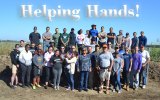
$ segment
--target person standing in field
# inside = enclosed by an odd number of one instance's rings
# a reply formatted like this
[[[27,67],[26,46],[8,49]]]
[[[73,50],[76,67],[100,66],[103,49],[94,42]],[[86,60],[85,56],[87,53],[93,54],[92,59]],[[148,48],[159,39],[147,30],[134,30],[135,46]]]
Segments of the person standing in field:
[[[122,76],[123,78],[124,87],[128,92],[129,90],[129,86],[130,74],[132,66],[132,57],[130,53],[129,55],[129,49],[127,46],[125,49],[125,53],[123,55],[124,64]]]
[[[83,30],[81,28],[78,32],[78,34],[76,38],[78,49],[78,54],[81,54],[81,51],[84,43],[85,35],[83,34]]]
[[[94,24],[90,26],[93,28],[91,29],[90,29],[89,33],[91,37],[92,40],[93,38],[96,42],[97,44],[98,31],[96,29],[96,25]]]
[[[19,56],[20,65],[21,69],[21,72],[22,76],[21,74],[22,87],[25,88],[25,84],[27,87],[30,87],[30,80],[32,65],[31,67],[32,63],[32,54],[29,50],[30,47],[29,44],[26,44],[25,46],[25,50],[22,51]],[[25,76],[27,79],[26,84],[25,83]]]
[[[117,89],[118,93],[120,93],[122,92],[122,90],[120,78],[121,72],[121,68],[123,68],[124,62],[123,64],[123,59],[119,57],[119,53],[117,52],[115,52],[115,55],[113,67],[113,73],[114,83],[114,87],[113,91],[114,93],[118,85],[118,91]]]
[[[19,49],[20,53],[21,52],[26,49],[25,48],[25,46],[24,48],[25,44],[24,40],[20,40]]]
[[[62,72],[62,58],[60,56],[60,51],[58,50],[56,50],[54,55],[51,57],[50,61],[49,61],[52,67],[53,78],[54,88],[55,90],[59,90],[59,86]]]
[[[139,40],[137,36],[137,33],[135,32],[134,31],[133,35],[131,47],[131,49],[135,49],[136,46],[139,46]]]
[[[44,52],[46,52],[49,46],[49,44],[52,38],[52,33],[50,31],[50,27],[46,27],[46,32],[42,34],[43,42],[43,48]]]
[[[66,70],[67,71],[66,74],[67,78],[68,82],[67,80],[68,86],[69,87],[65,90],[70,90],[74,91],[74,77],[75,69],[75,65],[77,61],[77,52],[76,51],[72,52],[71,58],[69,54],[65,55],[67,56],[65,59],[68,64],[67,63]]]
[[[74,32],[74,28],[71,28],[71,31],[69,35],[70,40],[69,43],[69,47],[74,46],[76,46],[76,34]]]
[[[20,53],[18,49],[19,49],[19,44],[17,44],[16,43],[15,48],[10,54],[12,65],[12,70],[11,83],[10,84],[11,88],[15,88],[18,84],[18,80],[17,73],[19,66],[19,55]],[[14,84],[15,81],[15,86]]]
[[[146,47],[147,43],[147,38],[148,37],[144,36],[144,32],[142,31],[140,32],[141,36],[139,36],[139,48],[142,46]]]
[[[33,32],[29,34],[29,38],[31,45],[33,42],[36,46],[37,45],[40,43],[41,35],[37,32],[37,28],[36,25],[33,29],[34,31]]]
[[[56,27],[55,32],[52,37],[52,40],[54,40],[55,47],[59,49],[60,47],[60,39],[59,39],[61,34],[59,33],[59,29],[57,28]]]
[[[99,55],[98,60],[99,67],[100,73],[100,88],[99,93],[102,93],[103,91],[103,83],[106,79],[106,94],[109,94],[109,91],[110,77],[113,64],[113,60],[114,60],[112,53],[108,51],[108,47],[105,43],[102,48],[103,48],[103,52]]]
[[[117,35],[116,40],[116,45],[120,47],[122,43],[123,39],[123,31],[121,30],[119,30],[119,35]]]
[[[107,34],[104,29],[104,26],[101,27],[101,32],[98,33],[98,37],[99,39],[98,43],[100,47],[100,48],[104,45],[102,44],[106,44],[106,40]]]
[[[113,31],[113,27],[110,27],[109,31],[111,32],[107,33],[107,39],[108,37],[107,41],[108,42],[106,43],[111,42],[112,46],[112,48],[114,48],[115,38],[116,40],[116,35]]]
[[[89,31],[90,30],[86,30],[85,38],[84,39],[84,43],[85,47],[86,47],[90,46],[91,42],[91,39],[89,33],[88,35]]]
[[[34,64],[33,68],[34,76],[33,80],[33,84],[32,88],[35,89],[37,88],[35,87],[40,87],[38,88],[42,87],[40,85],[40,77],[42,74],[42,69],[44,65],[44,58],[42,52],[41,48],[40,50],[39,48],[37,51],[37,55],[36,53],[33,57],[33,64]]]
[[[87,93],[88,89],[88,79],[89,73],[91,70],[91,61],[90,56],[91,55],[87,54],[87,48],[83,48],[82,51],[82,55],[79,55],[77,62],[77,71],[80,72],[80,81],[79,92],[83,91],[82,90],[83,88],[85,92],[86,91]]]
[[[139,50],[137,45],[133,51],[132,49],[132,62],[131,75],[130,86],[135,90],[137,90],[139,86],[139,74],[141,70],[142,66],[142,55],[143,54],[139,53],[138,49]]]
[[[131,49],[131,47],[132,41],[128,32],[126,34],[125,40],[124,38],[125,43],[125,47],[127,47],[130,51]]]
[[[150,56],[148,51],[144,49],[146,48],[142,45],[140,49],[140,51],[142,55],[142,67],[140,73],[140,83],[142,80],[142,88],[145,89],[147,84],[149,70],[149,66]]]
[[[69,40],[70,42],[69,34],[65,32],[67,32],[67,29],[65,27],[63,30],[63,35],[62,33],[60,37],[61,45],[62,46],[64,46],[66,51],[68,50]]]
[[[50,62],[49,62],[51,57],[52,57],[53,54],[54,56],[53,48],[52,47],[48,47],[48,51],[44,54],[45,66],[45,83],[44,88],[47,89],[49,84],[49,82],[51,78],[50,78],[52,74],[52,68]]]

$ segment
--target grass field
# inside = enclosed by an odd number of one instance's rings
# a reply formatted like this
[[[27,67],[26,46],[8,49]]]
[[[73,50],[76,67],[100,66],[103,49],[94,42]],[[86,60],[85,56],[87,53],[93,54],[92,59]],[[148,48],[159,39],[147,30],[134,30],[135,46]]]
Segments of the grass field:
[[[14,48],[15,44],[20,43],[18,42],[0,42],[0,55],[9,55],[10,53]],[[149,51],[150,51],[151,60],[154,61],[160,61],[160,48],[152,47],[151,47]]]

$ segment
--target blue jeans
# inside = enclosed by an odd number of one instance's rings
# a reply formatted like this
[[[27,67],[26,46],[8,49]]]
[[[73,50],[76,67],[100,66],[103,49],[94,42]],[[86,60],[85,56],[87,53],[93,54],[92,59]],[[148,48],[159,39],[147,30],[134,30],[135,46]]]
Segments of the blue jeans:
[[[138,72],[134,70],[131,71],[131,75],[130,78],[131,76],[130,82],[130,86],[133,87],[134,86],[136,88],[140,87],[139,86],[139,72]]]
[[[69,71],[66,67],[65,70],[65,72],[67,79],[68,88],[72,88],[70,89],[74,90],[74,74],[69,73]]]
[[[53,80],[54,86],[59,86],[60,82],[60,80],[62,72],[62,68],[57,69],[53,67],[52,66],[53,76],[54,76]]]
[[[144,69],[143,67],[141,68],[140,77],[139,76],[140,80],[139,79],[140,83],[142,80],[142,85],[146,85],[147,84],[148,74],[149,64],[147,64]]]
[[[115,71],[113,75],[114,79],[114,89],[116,89],[117,85],[120,91],[121,89],[121,85],[120,78],[121,72],[119,71],[117,75]]]
[[[87,87],[88,83],[88,79],[89,71],[80,71],[80,90],[85,89],[89,89]]]
[[[49,41],[43,41],[43,48],[44,52],[47,51],[49,46],[50,46]]]

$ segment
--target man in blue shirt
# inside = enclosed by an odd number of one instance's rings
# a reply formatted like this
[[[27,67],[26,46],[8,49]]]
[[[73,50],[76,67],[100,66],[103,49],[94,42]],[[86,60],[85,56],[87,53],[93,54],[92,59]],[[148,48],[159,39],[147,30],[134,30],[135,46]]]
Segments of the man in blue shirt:
[[[148,37],[144,36],[144,32],[142,30],[140,34],[142,35],[140,36],[139,37],[139,49],[142,45],[143,46],[145,47],[147,44],[147,38]]]
[[[98,31],[96,29],[96,25],[94,24],[90,26],[93,28],[91,29],[90,29],[89,33],[91,37],[91,38],[96,40],[96,44],[97,43]]]

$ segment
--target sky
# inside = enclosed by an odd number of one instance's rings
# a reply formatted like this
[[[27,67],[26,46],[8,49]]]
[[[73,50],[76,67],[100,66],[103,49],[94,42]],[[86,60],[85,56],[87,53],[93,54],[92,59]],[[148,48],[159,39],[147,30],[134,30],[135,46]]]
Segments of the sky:
[[[56,32],[54,31],[57,26],[62,34],[63,28],[67,28],[67,32],[69,33],[71,28],[75,28],[75,30],[76,34],[79,29],[83,29],[83,33],[85,34],[85,31],[91,29],[91,24],[96,24],[97,26],[97,30],[100,31],[100,27],[103,26],[105,27],[105,31],[108,32],[110,27],[113,27],[115,34],[116,32],[117,35],[119,30],[123,30],[123,34],[124,34],[129,31],[131,38],[133,33],[133,32],[137,32],[138,36],[140,35],[140,31],[144,31],[145,35],[148,39],[148,44],[155,42],[156,42],[158,38],[160,41],[160,37],[158,29],[160,28],[159,24],[160,20],[160,5],[159,7],[160,1],[158,0],[105,0],[1,0],[0,13],[0,26],[1,24],[0,33],[0,40],[22,40],[29,41],[28,38],[29,34],[33,31],[33,27],[36,26],[38,27],[38,32],[42,35],[45,31],[45,29],[48,25],[51,29],[51,33],[52,33]],[[80,19],[78,20],[73,20],[69,17],[60,17],[52,18],[53,20],[52,22],[47,20],[47,18],[43,16],[39,17],[22,17],[21,9],[21,5],[32,5],[33,9],[33,11],[36,9],[42,9],[42,5],[46,5],[48,10],[49,9],[57,9],[60,4],[61,8],[68,9],[80,9]],[[135,9],[136,4],[140,5],[139,6],[139,10],[138,11],[139,17],[101,17],[95,18],[97,17],[90,17],[92,18],[87,17],[87,5],[99,5],[98,10],[105,9],[113,8],[120,9],[124,6],[122,5],[126,5],[129,7],[127,8]]]

